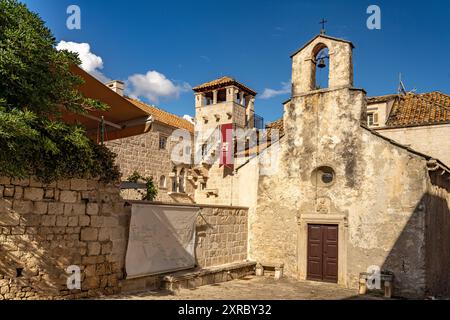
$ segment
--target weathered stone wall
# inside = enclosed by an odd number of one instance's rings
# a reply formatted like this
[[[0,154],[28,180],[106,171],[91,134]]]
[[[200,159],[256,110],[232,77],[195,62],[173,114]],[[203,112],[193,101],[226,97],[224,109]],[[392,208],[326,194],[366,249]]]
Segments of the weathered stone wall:
[[[446,125],[426,126],[418,127],[387,129],[382,129],[376,130],[381,134],[402,144],[410,147],[413,149],[440,160],[450,167],[450,124]]]
[[[121,197],[118,186],[106,185],[93,180],[83,180],[75,179],[44,185],[31,179],[19,180],[0,178],[0,299],[71,299],[118,293],[121,289],[128,240],[131,209]],[[248,209],[242,207],[200,206],[200,214],[197,221],[197,238],[196,249],[197,263],[199,267],[208,267],[243,261],[247,259]],[[68,274],[65,270],[70,266],[79,266],[81,271],[81,290],[68,290],[67,285]]]
[[[206,190],[201,190],[198,187],[195,193],[195,199],[196,203],[212,205],[237,205],[237,203],[233,201],[233,194],[236,190],[233,185],[235,180],[234,175],[232,170],[219,165],[219,160],[217,160],[210,168],[208,171],[207,188]],[[213,194],[207,194],[212,191],[216,192]]]
[[[216,206],[202,205],[191,205],[200,208],[200,214],[197,219],[196,230],[196,245],[195,250],[197,267],[204,268],[218,266],[231,263],[240,262],[247,260],[248,244],[248,208],[242,207]],[[124,292],[136,292],[146,290],[154,290],[160,288],[161,282],[161,275],[155,275],[146,277],[125,280],[121,282],[121,290]],[[125,266],[125,258],[127,242],[119,240],[113,243],[116,250],[114,254],[120,262],[123,267]],[[129,222],[131,218],[131,206],[127,206],[125,211],[127,223],[121,230],[127,240],[129,231]],[[159,203],[147,203],[150,205],[162,205]]]
[[[123,227],[123,202],[120,196],[118,187],[103,184],[93,180],[81,180],[75,179],[44,185],[31,179],[15,180],[0,177],[0,299],[29,299],[80,298],[118,292],[118,283],[122,276],[122,266],[113,254],[114,250],[113,241],[124,238]],[[66,268],[73,265],[81,267],[82,290],[68,290],[66,284],[68,276]]]
[[[186,204],[200,209],[199,215],[197,219],[196,230],[196,251],[197,265],[200,267],[209,267],[247,260],[248,213],[248,208],[244,207],[218,206],[197,204],[193,205]],[[126,238],[128,238],[129,226],[129,222],[131,218],[131,206],[126,208],[127,225],[123,227],[123,232],[126,233]],[[119,244],[118,242],[116,255],[125,257],[126,249],[125,243]],[[154,206],[163,205],[160,203],[147,203]]]
[[[200,214],[197,220],[197,234],[196,253],[197,263],[199,267],[206,267],[217,266],[230,263],[245,261],[247,258],[248,212],[248,208],[230,207],[211,207],[205,206],[201,208]]]
[[[425,159],[396,146],[361,127],[360,122],[365,97],[363,91],[342,89],[318,92],[313,94],[295,97],[287,107],[284,120],[287,135],[281,144],[281,156],[278,170],[273,176],[259,176],[257,205],[250,218],[249,257],[253,260],[285,263],[286,275],[305,279],[307,270],[306,263],[306,226],[311,223],[322,224],[335,224],[339,226],[339,284],[351,287],[357,287],[359,272],[365,272],[373,265],[395,273],[397,293],[404,296],[422,296],[426,288],[425,214],[427,210],[426,197],[430,181]],[[335,172],[335,181],[329,186],[315,186],[312,180],[312,171],[320,166],[330,166]]]
[[[186,179],[185,186],[186,195],[178,194],[172,196],[172,180],[170,176],[175,166],[171,160],[171,153],[176,142],[171,141],[170,137],[175,129],[170,127],[161,125],[154,123],[150,132],[144,134],[106,142],[106,146],[117,155],[116,162],[119,166],[122,174],[122,180],[125,180],[136,171],[141,175],[145,177],[152,176],[155,184],[158,188],[158,195],[155,201],[193,203],[194,185]],[[132,191],[125,191],[121,194],[124,198],[132,200],[138,200],[142,199],[139,193]],[[159,150],[159,142],[160,136],[167,137],[167,145],[166,149]],[[160,187],[160,179],[162,175],[166,178],[166,183],[165,187]]]
[[[427,293],[431,295],[441,295],[448,296],[450,293],[450,262],[450,176],[441,173],[443,172],[438,170],[431,172],[431,182],[428,187],[428,191],[426,197],[426,205],[427,209],[425,225],[426,225],[426,255],[427,283]]]

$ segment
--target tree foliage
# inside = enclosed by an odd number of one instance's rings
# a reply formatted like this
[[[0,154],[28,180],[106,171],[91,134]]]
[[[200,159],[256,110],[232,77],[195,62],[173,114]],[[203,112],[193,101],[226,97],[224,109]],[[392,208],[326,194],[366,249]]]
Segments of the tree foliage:
[[[134,173],[126,180],[129,182],[135,183],[139,183],[141,182],[145,183],[146,188],[146,192],[145,193],[141,193],[142,197],[142,200],[147,201],[154,201],[156,198],[158,194],[158,190],[154,184],[153,177],[144,177],[141,175],[136,171],[134,171]]]
[[[119,170],[114,164],[114,154],[103,146],[99,146],[89,139],[82,127],[67,124],[61,121],[62,112],[67,111],[83,113],[92,108],[101,109],[107,108],[104,104],[84,97],[77,89],[84,80],[70,71],[70,66],[81,63],[78,56],[67,51],[59,51],[55,49],[56,42],[51,32],[37,14],[29,11],[26,6],[14,0],[0,0],[0,154],[0,175],[15,177],[35,176],[44,181],[52,181],[60,178],[83,177],[98,177],[109,182],[119,179]]]

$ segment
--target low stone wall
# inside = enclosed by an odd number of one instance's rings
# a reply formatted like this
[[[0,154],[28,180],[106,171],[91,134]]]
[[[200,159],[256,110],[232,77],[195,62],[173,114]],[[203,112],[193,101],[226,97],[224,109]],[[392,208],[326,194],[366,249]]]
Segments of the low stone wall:
[[[125,222],[120,217],[123,212],[123,201],[118,187],[103,184],[93,180],[70,180],[44,185],[31,179],[19,180],[12,180],[8,178],[0,178],[0,299],[70,299],[116,293],[119,289],[118,284],[122,276],[122,262],[113,254],[113,239],[124,239],[123,226]],[[68,274],[65,270],[70,266],[80,266],[82,285],[80,290],[68,290],[67,285]]]
[[[225,207],[203,206],[201,209],[197,222],[197,234],[196,253],[197,263],[199,267],[208,267],[243,261],[247,259],[248,216],[248,209],[237,207]]]
[[[121,198],[118,186],[106,185],[93,180],[83,180],[75,179],[44,185],[32,179],[16,180],[0,177],[0,299],[73,299],[112,294],[120,291],[123,277],[131,213],[131,206],[125,206],[125,201]],[[197,265],[202,268],[243,261],[247,259],[247,209],[238,207],[219,207],[192,205],[200,208],[200,214],[197,221],[197,241],[196,245]],[[78,266],[81,272],[81,290],[68,290],[67,281],[70,275],[66,271],[69,266]],[[143,279],[147,286],[156,284],[158,279]]]
[[[145,203],[156,206],[161,205],[184,206],[198,207],[200,210],[197,220],[196,230],[197,234],[196,239],[196,250],[197,266],[203,268],[247,260],[248,213],[248,208],[242,207],[215,206],[196,204],[191,204],[154,203],[138,201],[127,201],[128,204],[139,203]],[[124,230],[128,238],[129,223],[131,216],[131,206],[126,206],[125,214],[127,218],[128,223]],[[119,243],[114,247],[118,250],[115,254],[125,256],[126,250],[125,243]]]
[[[153,203],[137,201],[128,201],[129,204],[138,203],[146,203],[150,205],[165,205],[188,206],[199,207],[200,213],[197,219],[196,230],[196,263],[198,268],[205,268],[219,266],[227,264],[246,261],[247,260],[248,226],[248,208],[241,207],[215,206],[195,204],[196,205],[185,204]],[[122,291],[127,292],[148,290],[149,289],[158,289],[161,284],[162,275],[156,275],[134,279],[126,280],[121,283]],[[126,243],[120,243],[115,240],[116,256],[125,258],[126,248]],[[128,224],[123,230],[127,235],[128,239],[129,222],[131,215],[131,206],[126,206],[126,213]]]

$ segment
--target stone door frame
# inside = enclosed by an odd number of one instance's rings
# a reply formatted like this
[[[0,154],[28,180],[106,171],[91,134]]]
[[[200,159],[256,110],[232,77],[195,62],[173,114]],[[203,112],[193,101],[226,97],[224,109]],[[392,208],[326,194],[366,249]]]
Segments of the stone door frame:
[[[347,254],[348,232],[348,226],[347,217],[343,215],[315,214],[302,214],[298,220],[298,244],[297,248],[298,254],[297,253],[298,278],[303,281],[307,280],[307,266],[308,226],[309,224],[334,225],[338,225],[338,285],[348,287],[347,278]]]

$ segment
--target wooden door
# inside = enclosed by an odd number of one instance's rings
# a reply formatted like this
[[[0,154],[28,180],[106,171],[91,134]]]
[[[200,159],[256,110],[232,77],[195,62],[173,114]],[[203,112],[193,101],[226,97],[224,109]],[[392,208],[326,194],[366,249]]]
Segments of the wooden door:
[[[307,278],[309,280],[329,282],[337,283],[338,277],[338,225],[312,225],[308,225],[308,229]]]

